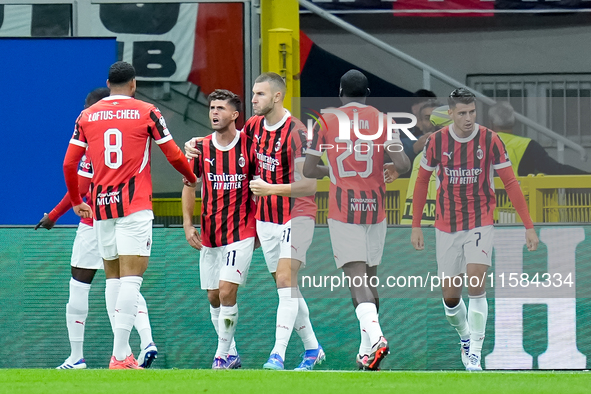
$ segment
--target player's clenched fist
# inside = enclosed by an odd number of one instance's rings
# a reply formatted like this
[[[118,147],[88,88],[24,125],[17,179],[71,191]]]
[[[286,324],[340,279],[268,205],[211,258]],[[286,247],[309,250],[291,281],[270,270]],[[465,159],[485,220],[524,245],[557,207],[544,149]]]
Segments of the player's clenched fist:
[[[250,181],[249,185],[251,190],[255,196],[267,196],[272,194],[272,185],[263,180],[259,178]]]
[[[411,238],[411,242],[413,246],[416,250],[423,250],[424,248],[424,239],[423,234],[421,228],[417,227],[413,227],[415,228],[412,228]]]
[[[74,212],[79,216],[82,218],[91,218],[92,216],[92,210],[90,206],[83,202],[83,203],[80,204],[73,207]]]

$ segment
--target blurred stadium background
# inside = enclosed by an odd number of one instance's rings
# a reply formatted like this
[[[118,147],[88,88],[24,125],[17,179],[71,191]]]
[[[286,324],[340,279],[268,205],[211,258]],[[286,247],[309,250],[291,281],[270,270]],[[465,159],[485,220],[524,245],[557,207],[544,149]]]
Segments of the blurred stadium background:
[[[138,73],[138,97],[159,106],[178,145],[194,136],[210,134],[206,96],[217,87],[238,92],[246,103],[239,125],[250,116],[250,89],[255,77],[264,71],[275,71],[285,77],[289,89],[286,105],[306,123],[305,97],[335,98],[341,74],[353,67],[368,73],[373,97],[397,98],[410,109],[408,99],[417,89],[429,89],[441,97],[463,84],[481,94],[478,121],[488,127],[487,108],[495,101],[509,101],[520,115],[514,133],[540,142],[555,160],[591,173],[591,164],[586,158],[591,151],[591,60],[585,49],[591,38],[591,9],[588,1],[474,0],[301,0],[188,1],[146,0],[139,4],[115,0],[1,0],[0,5],[0,47],[4,53],[0,75],[5,92],[1,97],[5,135],[0,168],[0,263],[1,347],[21,352],[33,350],[47,354],[34,365],[1,364],[0,367],[52,367],[61,362],[68,348],[64,317],[73,229],[66,227],[33,234],[32,227],[65,193],[61,165],[74,122],[87,92],[105,84],[108,66],[118,59],[133,63]],[[544,243],[539,252],[494,262],[533,274],[576,268],[576,288],[570,297],[547,299],[539,292],[505,307],[506,321],[498,320],[492,297],[485,350],[485,367],[516,369],[586,369],[591,349],[589,295],[585,295],[590,269],[591,176],[536,176],[519,177],[532,216]],[[203,292],[198,289],[197,254],[186,244],[181,227],[180,180],[158,149],[153,150],[155,249],[143,288],[149,307],[156,341],[162,351],[158,367],[207,368],[215,343]],[[393,296],[382,303],[382,320],[394,339],[393,354],[384,367],[398,369],[459,369],[454,333],[446,324],[437,297],[416,293]],[[253,262],[251,284],[241,292],[245,302],[237,339],[243,344],[245,367],[261,367],[271,342],[275,303],[273,286],[259,254]],[[331,369],[351,369],[357,330],[346,293],[329,300],[320,293],[307,297],[321,342],[327,349]],[[102,292],[103,278],[98,274],[93,289],[85,349],[90,367],[107,365],[110,337]],[[399,276],[420,266],[420,272],[435,271],[434,253],[418,256],[410,249],[408,227],[391,228],[383,272],[393,269]],[[308,253],[310,275],[335,275],[326,228],[318,228],[314,246]],[[388,186],[388,224],[399,225],[409,180],[401,178]],[[509,230],[518,220],[498,181],[496,219]],[[319,226],[326,222],[328,185],[322,180],[317,196]],[[76,215],[68,214],[57,224],[76,225]],[[432,359],[408,347],[423,346],[435,355]],[[486,359],[498,346],[500,354],[494,363]],[[507,245],[495,245],[495,260]]]

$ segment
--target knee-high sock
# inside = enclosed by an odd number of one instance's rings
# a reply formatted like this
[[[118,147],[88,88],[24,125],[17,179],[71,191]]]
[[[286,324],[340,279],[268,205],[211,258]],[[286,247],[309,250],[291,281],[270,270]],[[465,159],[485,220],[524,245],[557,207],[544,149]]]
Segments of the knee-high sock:
[[[467,318],[467,309],[463,300],[460,298],[459,304],[452,308],[449,308],[443,300],[443,304],[446,317],[451,326],[455,328],[459,335],[462,340],[466,340],[470,338],[470,329]]]
[[[378,318],[376,304],[368,302],[365,302],[358,305],[356,309],[356,314],[360,322],[361,327],[363,328],[368,335],[372,346],[379,341],[379,339],[383,334],[379,322]]]
[[[285,352],[291,336],[296,318],[298,314],[299,304],[298,298],[293,298],[296,288],[278,288],[279,302],[277,310],[276,329],[276,338],[275,345],[271,353],[279,354],[284,361],[285,359]]]
[[[221,306],[220,308],[218,332],[218,345],[215,357],[220,357],[227,359],[231,345],[233,342],[237,324],[238,318],[239,317],[237,304],[230,306]]]
[[[218,339],[219,341],[219,318],[221,311],[221,307],[216,308],[210,305],[210,314],[212,323],[215,329]],[[232,338],[232,340],[228,354],[228,355],[232,355],[234,356],[238,355],[236,345],[234,338]]]
[[[298,287],[297,291],[298,301],[298,311],[295,322],[294,328],[297,333],[300,337],[304,345],[305,350],[310,350],[317,349],[319,345],[309,317],[309,310],[305,300],[302,295]]]
[[[488,305],[486,297],[486,293],[479,296],[470,296],[470,300],[468,310],[468,322],[470,329],[470,354],[476,354],[480,355],[482,348],[485,335],[485,331],[488,313]]]
[[[67,326],[71,348],[70,361],[73,363],[83,358],[83,346],[85,325],[88,313],[88,297],[91,286],[90,284],[83,283],[71,278],[69,285],[69,300],[66,306],[66,318]]]
[[[135,320],[134,325],[140,337],[141,349],[145,349],[153,340],[147,305],[145,299],[141,293],[139,293],[138,300],[138,308],[137,315]]]
[[[106,308],[113,333],[115,329],[115,308],[120,288],[120,279],[116,278],[117,279],[106,279],[105,292],[105,298]]]
[[[121,361],[131,354],[131,350],[129,346],[129,336],[137,315],[139,292],[143,278],[138,276],[125,276],[120,279],[121,285],[115,309],[115,319],[114,342],[113,354],[117,360]]]
[[[369,355],[371,352],[372,344],[370,340],[369,336],[365,330],[360,321],[359,326],[360,324],[361,343],[360,341],[359,353],[361,356],[365,355]]]

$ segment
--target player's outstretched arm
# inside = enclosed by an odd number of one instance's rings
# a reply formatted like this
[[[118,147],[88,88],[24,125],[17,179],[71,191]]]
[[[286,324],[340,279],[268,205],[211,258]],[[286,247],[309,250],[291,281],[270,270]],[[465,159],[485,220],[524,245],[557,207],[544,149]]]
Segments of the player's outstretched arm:
[[[192,221],[195,203],[195,187],[191,187],[184,185],[182,193],[182,202],[183,222],[183,226],[185,233],[187,242],[194,248],[201,251],[202,245],[200,235],[196,228],[193,225],[193,221]]]
[[[309,178],[304,175],[304,161],[302,160],[295,163],[296,167],[296,181],[291,184],[291,193],[290,197],[296,198],[314,195],[316,193],[317,185],[317,181],[316,177]]]
[[[510,166],[496,170],[504,185],[510,200],[520,217],[526,229],[526,244],[530,252],[536,250],[539,243],[538,237],[533,226],[533,223],[528,210],[527,204],[511,166]]]
[[[44,216],[34,228],[34,230],[36,230],[41,227],[46,229],[49,230],[54,227],[56,221],[52,221],[49,217],[47,213],[44,213]]]
[[[77,215],[83,218],[88,218],[92,217],[92,212],[91,207],[84,203],[79,193],[78,176],[77,171],[79,162],[86,150],[86,148],[81,146],[70,143],[68,147],[63,165],[64,175],[67,188],[74,211]]]
[[[162,151],[165,155],[170,164],[179,172],[184,176],[191,186],[196,186],[197,179],[195,175],[190,167],[188,162],[180,149],[172,139],[162,144],[158,145]]]
[[[404,147],[400,138],[400,132],[397,128],[392,134],[391,139],[386,142],[384,147],[394,166],[398,174],[403,174],[407,172],[411,169],[411,162],[409,158],[404,151]]]
[[[41,227],[49,230],[54,227],[56,221],[72,207],[72,206],[68,191],[66,193],[60,202],[51,210],[49,214],[45,213],[43,217],[38,224],[33,228],[36,230]]]
[[[299,177],[301,178],[290,184],[271,184],[257,177],[250,181],[249,185],[251,190],[255,196],[266,196],[273,195],[296,198],[313,195],[316,194],[317,180],[313,178],[308,178],[301,176]],[[296,163],[296,172],[302,175],[303,169],[303,162]]]
[[[322,179],[325,177],[329,176],[329,170],[327,166],[321,164],[321,156],[311,154],[307,154],[303,167],[303,173],[306,178]]]
[[[384,179],[386,183],[391,183],[399,177],[399,175],[395,168],[394,164],[392,163],[385,163],[384,166]]]
[[[424,240],[422,231],[420,227],[424,206],[426,202],[430,177],[432,172],[420,167],[413,195],[413,216],[411,240],[412,245],[417,250],[424,250]]]
[[[395,142],[387,146],[386,150],[398,174],[404,174],[411,169],[411,164],[410,160],[402,148],[402,144]]]
[[[36,230],[40,227],[50,230],[52,228],[53,228],[58,219],[66,213],[72,206],[68,191],[66,193],[60,202],[51,210],[49,214],[45,213],[43,217],[38,224],[33,228]],[[90,186],[91,180],[90,178],[82,176],[78,177],[79,192],[81,197],[84,197],[88,192]]]
[[[324,130],[316,122],[313,128],[314,132],[314,136],[310,144],[309,148],[305,150],[305,161],[303,167],[302,173],[305,177],[309,178],[322,179],[329,176],[329,168],[322,161],[322,156],[323,152],[322,145],[322,141],[324,141]]]

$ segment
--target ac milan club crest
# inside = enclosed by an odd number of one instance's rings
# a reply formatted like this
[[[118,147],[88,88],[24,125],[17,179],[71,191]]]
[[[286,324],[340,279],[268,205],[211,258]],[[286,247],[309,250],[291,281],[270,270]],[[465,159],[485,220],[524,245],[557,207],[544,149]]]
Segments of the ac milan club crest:
[[[238,164],[240,167],[244,167],[246,163],[245,164],[245,159],[243,155],[241,155],[238,160]]]
[[[480,147],[479,145],[477,152],[476,153],[477,158],[480,160],[482,159],[484,155],[483,151]]]

